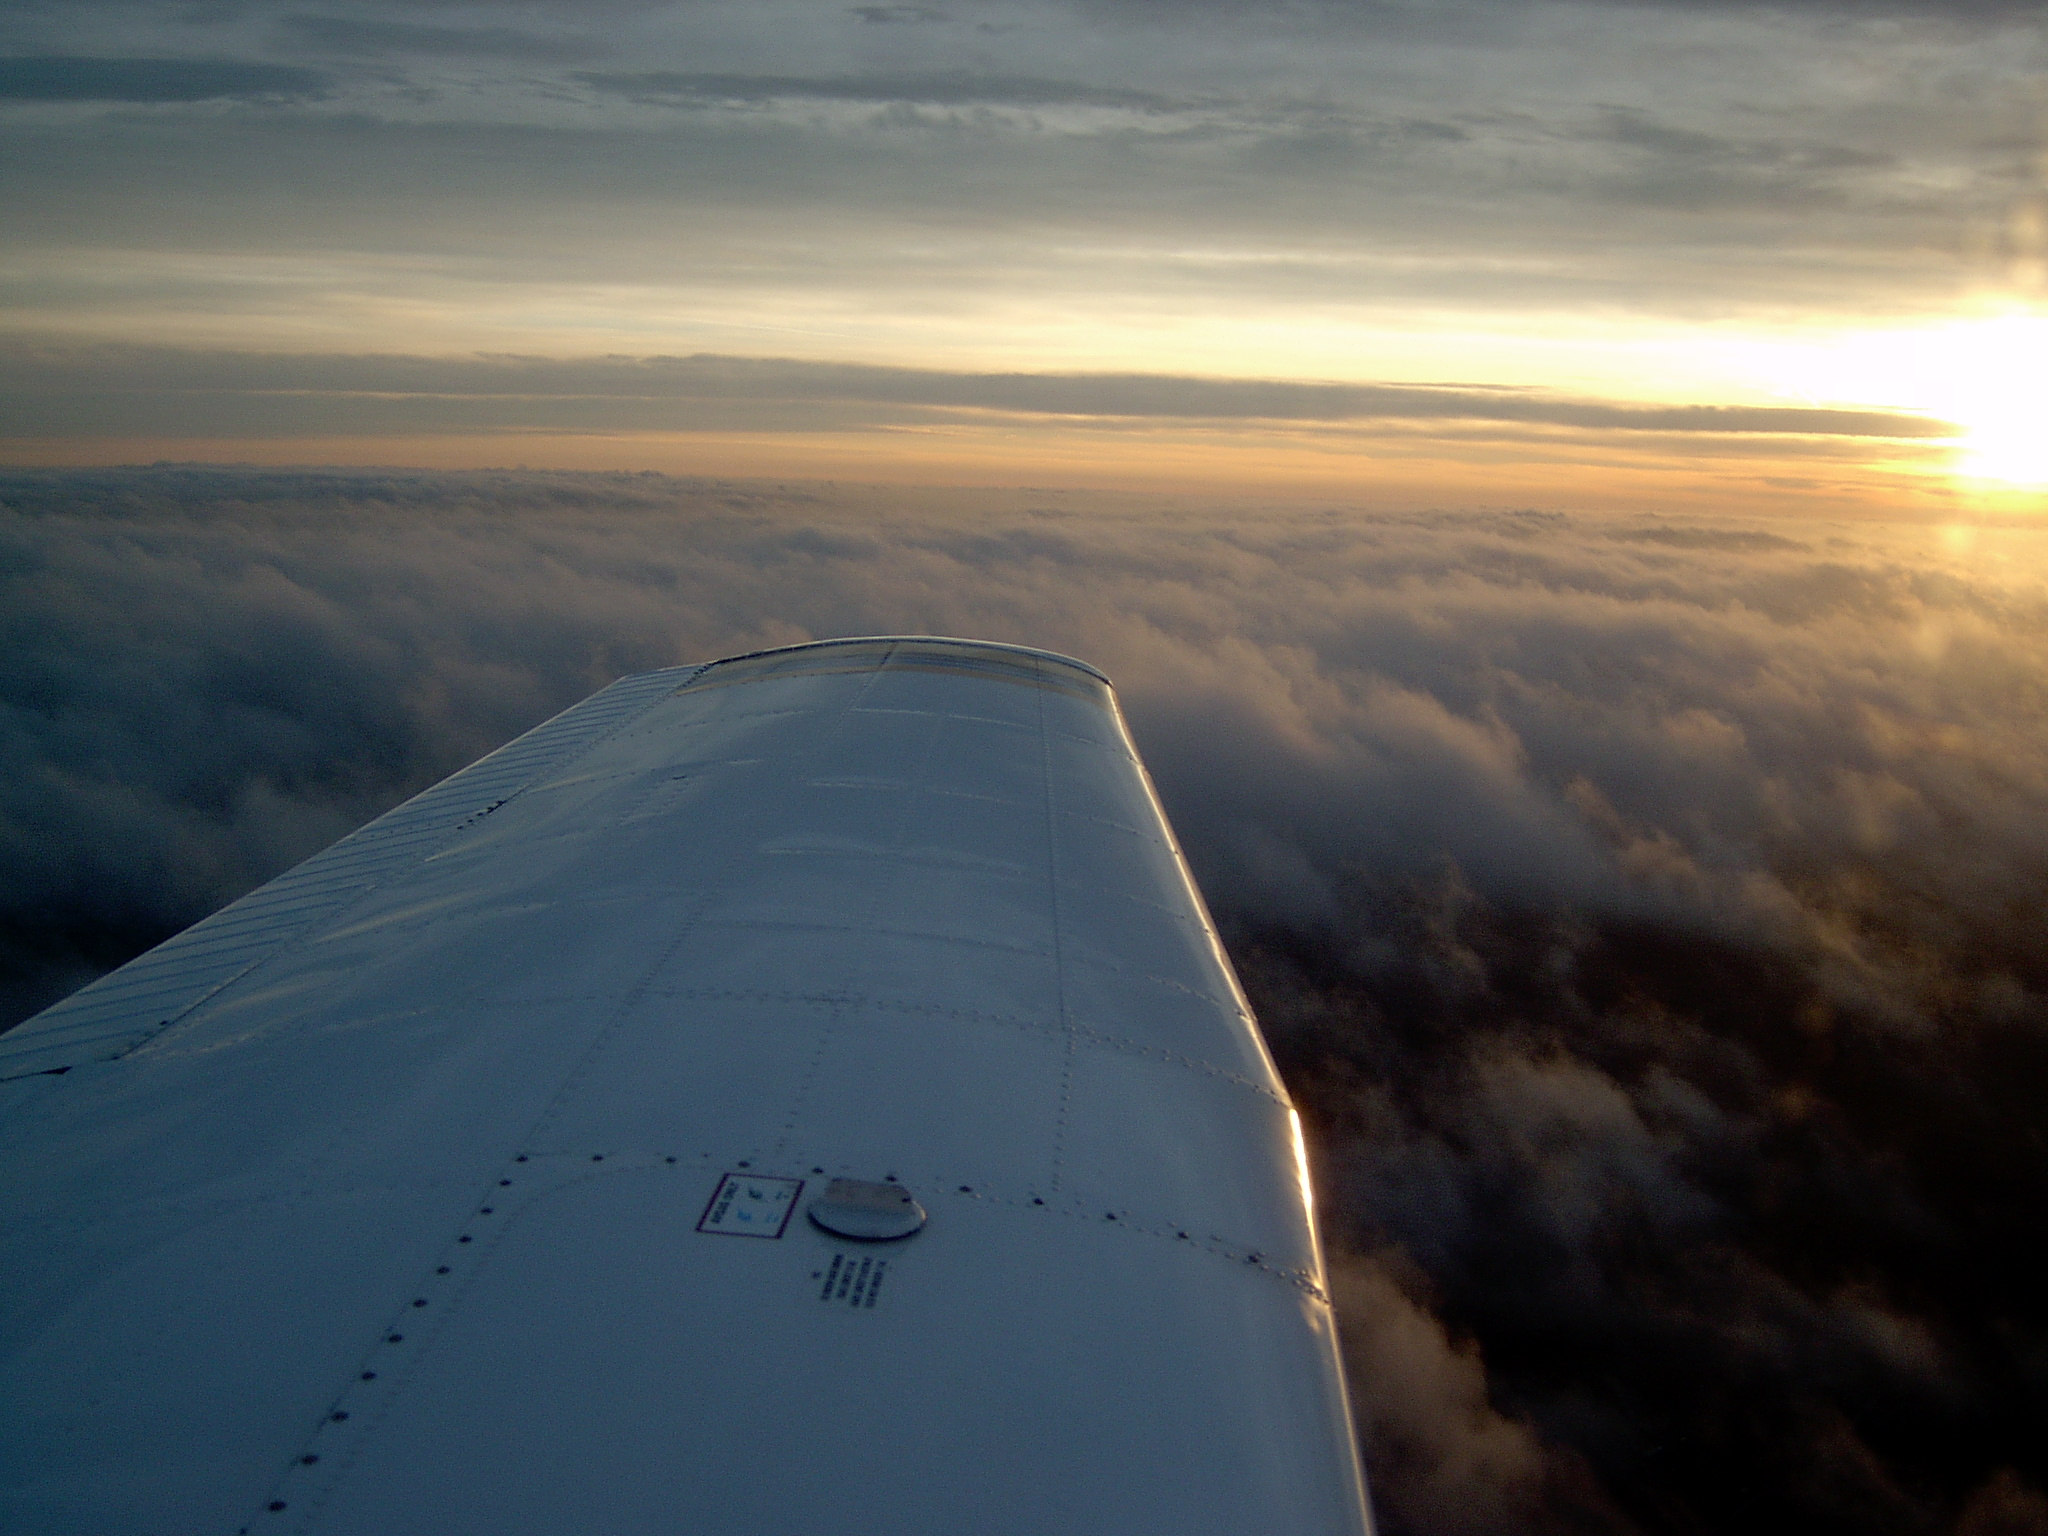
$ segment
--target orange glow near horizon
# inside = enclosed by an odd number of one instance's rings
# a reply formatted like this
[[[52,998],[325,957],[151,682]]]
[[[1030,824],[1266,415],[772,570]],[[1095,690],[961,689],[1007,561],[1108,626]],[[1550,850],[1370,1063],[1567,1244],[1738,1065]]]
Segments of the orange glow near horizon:
[[[1412,423],[1343,430],[1240,422],[1223,428],[1145,423],[971,417],[942,426],[840,432],[528,433],[241,439],[18,440],[5,446],[4,459],[20,466],[112,465],[171,461],[293,466],[639,471],[738,478],[828,480],[934,486],[1031,486],[1336,500],[1383,507],[1511,506],[1594,510],[1831,511],[1851,515],[1946,517],[1983,509],[1950,483],[1951,448],[1940,442],[1875,442],[1861,439],[1716,437],[1546,429],[1500,430],[1489,424]]]
[[[343,353],[237,352],[282,364],[281,385],[261,370],[221,394],[249,400],[252,422],[278,397],[301,398],[297,422],[243,435],[229,407],[206,428],[0,439],[0,463],[50,467],[163,461],[447,469],[536,468],[966,486],[1032,485],[1350,500],[1382,506],[1532,506],[1565,509],[1819,510],[1908,517],[2036,514],[2048,508],[2048,317],[2014,307],[1963,319],[1858,331],[1588,321],[1532,314],[1522,335],[1495,316],[1460,327],[1411,316],[1403,326],[1332,323],[1319,351],[1301,344],[1300,328],[1237,334],[1225,316],[1154,335],[1155,314],[1097,336],[1097,357],[1032,356],[1012,369],[1174,375],[1197,380],[1337,382],[1335,344],[1356,341],[1348,382],[1400,381],[1493,396],[1585,403],[1592,409],[1575,426],[1568,412],[1541,420],[1418,415],[1336,420],[1127,416],[948,405],[929,393],[911,402],[924,419],[781,423],[776,398],[721,404],[722,424],[656,428],[624,406],[615,427],[587,407],[602,395],[565,396],[558,426],[541,396],[524,422],[478,419],[465,430],[445,402],[466,399],[460,366],[489,354],[448,350],[393,354],[419,374],[394,373],[401,391],[421,390],[419,429],[350,431],[317,403],[327,388],[340,407],[375,390],[349,375]],[[1630,428],[1600,408],[1715,407],[1737,411],[1797,405],[1956,423],[1954,439],[1706,427]],[[866,360],[903,369],[929,362],[912,346]],[[293,359],[341,358],[330,386],[313,365],[291,375]],[[559,331],[527,355],[575,361]],[[648,337],[618,356],[637,359],[680,337]],[[823,395],[803,402],[817,416],[835,403]],[[979,359],[948,358],[967,379]]]

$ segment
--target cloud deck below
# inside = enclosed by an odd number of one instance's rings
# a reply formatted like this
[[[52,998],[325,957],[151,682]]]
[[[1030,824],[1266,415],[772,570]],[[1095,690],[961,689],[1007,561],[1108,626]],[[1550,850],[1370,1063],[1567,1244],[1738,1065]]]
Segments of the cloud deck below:
[[[1390,1531],[2024,1531],[2048,1528],[2038,1422],[2048,1384],[2048,1280],[2028,1238],[2048,1203],[2048,955],[2038,919],[2048,862],[2048,541],[2030,528],[1561,514],[1391,514],[1030,492],[943,492],[597,475],[158,469],[0,476],[0,595],[9,661],[0,690],[0,954],[12,1018],[154,941],[617,674],[819,635],[917,631],[973,634],[1081,654],[1110,672],[1315,1138],[1338,1294],[1383,1522]]]

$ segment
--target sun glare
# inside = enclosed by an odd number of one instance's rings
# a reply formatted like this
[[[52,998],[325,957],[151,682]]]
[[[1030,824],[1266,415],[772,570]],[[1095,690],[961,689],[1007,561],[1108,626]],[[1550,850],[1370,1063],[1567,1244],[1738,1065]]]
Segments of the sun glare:
[[[1928,359],[1930,379],[1938,391],[1935,410],[1963,426],[1959,470],[1965,477],[2025,487],[2048,486],[2048,317],[2012,316],[1937,331]]]
[[[2048,488],[2048,316],[2014,312],[1931,327],[1850,335],[1819,347],[1771,348],[1769,366],[1776,388],[1819,403],[1852,404],[1923,413],[1958,426],[1952,472],[1960,479],[2014,489]]]

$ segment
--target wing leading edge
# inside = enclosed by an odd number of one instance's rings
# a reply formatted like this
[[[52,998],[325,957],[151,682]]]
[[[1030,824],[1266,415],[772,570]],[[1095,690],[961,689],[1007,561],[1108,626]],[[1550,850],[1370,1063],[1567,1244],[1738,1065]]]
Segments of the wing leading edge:
[[[0,1525],[25,1532],[1052,1532],[1365,1532],[1368,1528],[1294,1117],[1101,675],[1064,657],[981,643],[914,638],[829,642],[626,679],[211,918],[223,952],[201,965],[177,938],[0,1040],[0,1060],[36,1070],[0,1090],[0,1213],[9,1282],[0,1295]]]

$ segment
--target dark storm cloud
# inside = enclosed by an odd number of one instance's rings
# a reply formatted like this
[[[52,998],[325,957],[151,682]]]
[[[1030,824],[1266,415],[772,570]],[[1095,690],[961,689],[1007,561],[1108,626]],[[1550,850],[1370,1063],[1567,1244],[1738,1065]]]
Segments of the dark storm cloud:
[[[1523,391],[1205,378],[1152,374],[978,373],[722,356],[556,359],[257,354],[120,346],[87,347],[0,345],[0,437],[170,433],[194,436],[515,430],[671,430],[754,425],[774,429],[872,426],[972,412],[1168,421],[1345,423],[1371,421],[1473,421],[1635,433],[1931,439],[1954,435],[1953,425],[1901,413],[1794,407],[1636,406]]]
[[[1699,518],[1276,511],[1043,493],[902,492],[577,475],[263,472],[169,469],[0,476],[0,920],[17,1011],[165,933],[617,673],[833,633],[972,633],[1077,653],[1107,667],[1313,1133],[1345,1345],[1388,1533],[1801,1531],[1985,1536],[2048,1529],[2048,1458],[2034,1429],[2048,1396],[2048,1276],[2032,1238],[2048,1205],[2048,953],[2038,919],[2048,876],[2048,551],[2039,532]]]
[[[0,100],[58,102],[186,103],[230,99],[272,100],[313,98],[324,94],[330,83],[327,74],[297,66],[223,59],[123,58],[43,56],[0,58]]]

